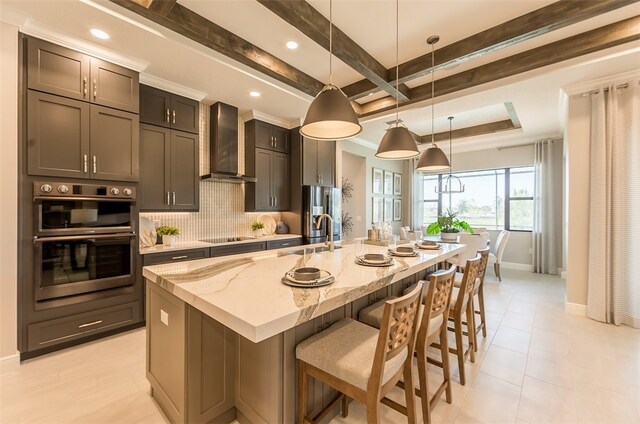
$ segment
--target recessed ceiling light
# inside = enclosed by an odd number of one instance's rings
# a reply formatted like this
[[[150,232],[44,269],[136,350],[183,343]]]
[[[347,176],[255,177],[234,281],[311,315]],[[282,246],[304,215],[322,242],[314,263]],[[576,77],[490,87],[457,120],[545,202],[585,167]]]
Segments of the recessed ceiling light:
[[[90,31],[90,32],[94,37],[105,40],[110,38],[109,34],[102,30],[94,28],[93,27]]]
[[[298,46],[298,43],[294,41],[289,41],[286,43],[286,47],[293,50],[294,48],[295,50]]]
[[[260,97],[261,94],[259,92],[255,91],[251,91],[249,94],[251,95],[249,96],[256,97]]]

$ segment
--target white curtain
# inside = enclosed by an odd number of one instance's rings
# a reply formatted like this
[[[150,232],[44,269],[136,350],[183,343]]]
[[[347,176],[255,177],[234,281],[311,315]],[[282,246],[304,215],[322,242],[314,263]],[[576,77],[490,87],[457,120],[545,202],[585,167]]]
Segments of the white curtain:
[[[639,80],[628,82],[625,88],[614,85],[600,88],[597,94],[591,94],[590,185],[590,208],[589,259],[587,316],[596,320],[609,323],[628,325],[640,329],[640,242],[637,224],[640,211],[640,100]]]
[[[419,230],[423,224],[424,190],[423,174],[415,170],[418,159],[410,159],[405,161],[405,173],[403,173],[409,177],[410,198],[409,217],[409,223],[413,230]]]
[[[557,226],[556,209],[562,205],[556,205],[557,192],[561,187],[562,176],[554,170],[554,148],[552,140],[542,140],[536,142],[534,148],[534,215],[533,238],[533,265],[535,273],[557,274],[558,264],[558,239],[561,235]]]

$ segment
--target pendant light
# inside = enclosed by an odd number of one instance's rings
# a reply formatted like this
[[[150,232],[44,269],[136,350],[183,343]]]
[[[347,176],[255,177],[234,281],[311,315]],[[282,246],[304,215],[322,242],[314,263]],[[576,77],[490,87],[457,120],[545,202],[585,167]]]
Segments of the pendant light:
[[[452,172],[452,120],[455,118],[451,116],[452,117],[448,117],[450,125],[449,136],[449,150],[450,166],[448,175],[440,179],[438,186],[435,190],[436,193],[444,194],[457,193],[464,193],[465,187],[459,177],[452,175],[451,170]],[[454,189],[454,185],[456,186]]]
[[[387,129],[377,150],[375,156],[382,159],[405,159],[414,157],[420,154],[415,141],[408,129],[399,118],[399,101],[396,97],[396,120],[391,122],[391,126]],[[399,47],[399,38],[398,34],[399,22],[399,13],[398,0],[396,0],[396,91],[398,91],[399,79],[399,59],[398,55]]]
[[[434,107],[435,103],[434,96],[435,92],[434,85],[435,87],[434,75],[435,71],[434,46],[439,40],[439,36],[434,35],[427,38],[427,43],[432,46],[432,85],[431,128],[431,143],[423,152],[417,163],[416,170],[422,172],[439,171],[451,168],[450,167],[450,163],[443,151],[434,143],[435,136],[434,125]]]
[[[332,82],[332,0],[330,0],[329,50],[329,59],[330,81],[318,94],[309,107],[304,122],[300,129],[300,133],[305,137],[320,140],[338,140],[351,138],[360,133],[362,129],[357,116],[350,102],[344,93],[336,86]]]

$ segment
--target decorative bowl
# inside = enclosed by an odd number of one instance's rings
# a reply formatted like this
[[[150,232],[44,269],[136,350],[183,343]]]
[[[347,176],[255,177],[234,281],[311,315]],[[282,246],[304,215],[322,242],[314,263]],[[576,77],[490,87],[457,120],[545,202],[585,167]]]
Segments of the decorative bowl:
[[[310,267],[297,268],[299,269],[294,270],[293,275],[296,280],[301,281],[305,281],[316,280],[321,277],[321,272],[320,268]]]

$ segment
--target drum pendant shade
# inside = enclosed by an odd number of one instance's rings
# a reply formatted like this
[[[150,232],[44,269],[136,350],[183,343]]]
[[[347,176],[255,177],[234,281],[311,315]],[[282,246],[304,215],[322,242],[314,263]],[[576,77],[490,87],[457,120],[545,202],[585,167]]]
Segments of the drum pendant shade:
[[[346,96],[339,88],[334,85],[327,85],[316,97],[311,104],[309,108],[300,132],[304,137],[320,140],[336,140],[347,139],[359,134],[362,130],[355,112]]]
[[[398,126],[389,128],[385,133],[376,153],[375,156],[384,159],[404,159],[414,157],[420,154],[419,153],[415,141],[409,131],[405,126],[400,125]]]
[[[423,152],[417,164],[416,169],[418,171],[437,171],[449,169],[450,165],[448,160],[444,152],[434,144],[430,144]]]

